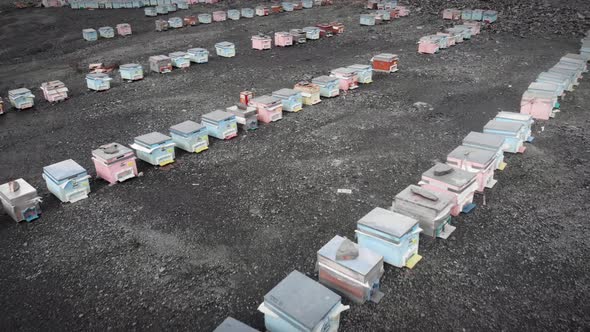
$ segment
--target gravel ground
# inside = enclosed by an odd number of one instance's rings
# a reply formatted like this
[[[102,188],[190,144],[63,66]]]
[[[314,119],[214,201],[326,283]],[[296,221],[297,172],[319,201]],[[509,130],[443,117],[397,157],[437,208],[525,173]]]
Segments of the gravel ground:
[[[563,54],[579,50],[579,35],[587,26],[570,23],[562,35],[524,34],[513,29],[490,29],[466,43],[432,56],[416,54],[416,40],[446,24],[428,8],[441,9],[443,1],[421,1],[410,17],[372,28],[357,25],[361,6],[344,4],[267,17],[213,24],[159,33],[153,31],[153,18],[144,18],[142,10],[78,11],[67,9],[5,10],[0,19],[0,94],[5,97],[9,89],[27,85],[37,96],[35,109],[18,113],[13,111],[0,117],[0,184],[20,176],[38,188],[43,198],[43,217],[32,224],[14,224],[7,215],[0,215],[1,330],[211,330],[229,314],[263,331],[263,315],[256,310],[264,294],[295,268],[314,278],[316,251],[336,234],[352,237],[357,220],[376,206],[389,207],[396,193],[419,180],[420,174],[453,149],[469,131],[478,130],[500,110],[518,111],[519,97],[536,75],[554,65]],[[448,241],[421,238],[420,251],[425,258],[412,270],[387,267],[381,283],[385,298],[378,304],[354,305],[342,315],[341,331],[436,330],[585,330],[590,329],[588,211],[590,207],[589,130],[590,81],[585,81],[562,102],[562,112],[553,120],[535,124],[535,140],[524,155],[508,156],[508,168],[497,174],[498,184],[481,197],[473,213],[453,219],[458,228]],[[169,126],[236,103],[241,90],[252,89],[258,96],[325,73],[339,66],[366,62],[379,52],[399,53],[401,60],[399,73],[375,75],[374,83],[312,107],[229,141],[213,140],[210,150],[196,156],[180,152],[172,167],[161,169],[139,163],[144,176],[113,186],[93,179],[90,198],[73,204],[62,204],[46,190],[41,175],[43,166],[71,157],[92,172],[91,150],[112,140],[129,145],[134,137],[151,131],[166,132]],[[147,64],[148,56],[196,47],[210,48],[222,39],[236,43],[238,56],[230,59],[211,58],[210,63],[164,75],[150,74],[141,82],[123,84],[116,73],[112,89],[99,94],[85,90],[84,69],[91,62]],[[294,47],[261,52],[250,49],[249,37],[259,32],[267,33],[334,20],[344,21],[347,29],[343,35]],[[130,22],[134,36],[90,43],[81,40],[81,29]],[[61,78],[71,90],[71,100],[53,106],[41,100],[40,82]],[[191,8],[196,13],[225,5]],[[352,189],[352,195],[336,194],[338,188]],[[430,107],[413,107],[416,102],[428,103]]]

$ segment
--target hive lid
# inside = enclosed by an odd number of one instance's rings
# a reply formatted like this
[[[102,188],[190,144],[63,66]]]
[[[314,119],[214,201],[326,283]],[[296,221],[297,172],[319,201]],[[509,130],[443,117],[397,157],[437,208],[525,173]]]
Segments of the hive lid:
[[[398,238],[409,232],[418,222],[416,219],[394,212],[382,208],[376,207],[366,215],[360,219],[357,223],[374,229]]]
[[[157,55],[153,56],[150,56],[149,61],[164,61],[162,60],[170,61],[170,57],[163,55]]]
[[[180,57],[186,57],[187,55],[187,53],[186,52],[178,51],[176,52],[169,53],[169,57],[173,58]]]
[[[366,275],[374,269],[376,265],[381,264],[383,257],[375,253],[367,248],[361,247],[347,239],[347,238],[336,235],[318,251],[318,254],[361,275]],[[349,243],[358,251],[358,255],[355,259],[343,260],[337,259],[337,256],[340,246],[345,243]]]
[[[380,53],[382,54],[375,55],[373,58],[374,60],[385,61],[392,61],[398,58],[398,55],[389,53]]]
[[[439,212],[445,209],[448,205],[452,203],[454,197],[451,193],[433,191],[416,185],[410,185],[395,196],[395,200],[407,201],[419,206],[433,209]]]
[[[86,78],[93,79],[105,79],[109,78],[109,75],[104,73],[91,73],[86,75]]]
[[[178,124],[170,127],[170,131],[171,131],[183,134],[190,134],[198,131],[205,127],[196,122],[188,120]]]
[[[464,160],[482,165],[487,165],[491,163],[496,157],[496,153],[492,151],[478,148],[463,146],[459,146],[447,155],[447,160],[450,158],[460,160]]]
[[[31,93],[31,91],[29,89],[25,88],[19,88],[17,89],[11,90],[9,91],[9,95],[16,96],[16,95],[27,94]]]
[[[301,29],[306,32],[311,31],[317,31],[321,30],[317,27],[305,27]]]
[[[208,120],[212,121],[217,122],[225,120],[234,116],[233,114],[220,110],[215,110],[215,111],[202,115],[202,118]]]
[[[1,185],[0,186],[0,197],[10,202],[14,201],[16,199],[29,195],[35,196],[37,193],[36,189],[23,179],[21,178],[14,181],[17,187],[19,187],[18,190],[11,191],[9,182]]]
[[[202,48],[192,48],[187,50],[188,53],[204,53],[204,52],[208,53],[208,51],[206,49]]]
[[[259,332],[259,331],[231,317],[227,317],[213,332]]]
[[[496,115],[496,118],[505,119],[516,120],[514,121],[530,122],[534,121],[532,115],[513,112],[501,111]]]
[[[324,84],[338,81],[339,79],[335,77],[332,77],[324,75],[312,79],[312,82],[315,83],[320,83]]]
[[[284,88],[273,92],[272,95],[274,96],[289,97],[295,95],[300,94],[300,92],[292,89]]]
[[[338,74],[348,75],[352,75],[356,74],[356,70],[346,67],[342,67],[331,70],[331,73]]]
[[[256,97],[251,100],[251,102],[263,104],[267,105],[269,104],[273,104],[282,101],[278,98],[273,96],[265,95],[261,95],[263,96]]]
[[[503,131],[515,133],[519,132],[522,128],[524,124],[517,122],[508,122],[504,121],[490,120],[484,127],[484,131],[486,130],[490,130]]]
[[[106,26],[104,27],[100,27],[99,30],[101,31],[103,31],[108,30],[106,31],[114,30],[112,27]]]
[[[151,133],[139,136],[134,138],[134,140],[147,146],[155,145],[156,144],[161,144],[172,139],[168,136],[158,132],[153,132]]]
[[[369,65],[356,64],[348,66],[348,68],[349,68],[357,70],[370,70],[373,68]]]
[[[131,64],[126,64],[120,65],[119,69],[132,69],[141,68],[141,66],[140,64],[130,63]]]
[[[108,143],[110,144],[103,145],[98,148],[92,151],[92,155],[96,156],[104,160],[108,160],[110,159],[117,158],[133,151],[125,146],[118,143]]]
[[[227,42],[223,41],[225,42],[220,42],[215,44],[216,47],[223,47],[221,48],[230,47],[234,47],[234,44],[230,42]]]
[[[505,138],[499,135],[490,134],[486,133],[474,132],[470,132],[462,141],[463,144],[472,145],[476,145],[488,147],[496,150],[502,148],[503,144],[504,144]]]
[[[442,182],[459,188],[463,187],[467,185],[474,180],[478,173],[473,173],[452,167],[448,165],[440,163],[438,163],[422,174],[423,178],[424,177],[435,179]]]
[[[86,28],[88,29],[83,29],[83,32],[94,32],[95,34],[96,30],[92,28]]]
[[[68,178],[82,173],[86,173],[86,170],[72,159],[68,159],[45,167],[43,169],[44,172],[56,180],[60,181]]]
[[[311,279],[298,271],[293,271],[270,291],[264,297],[264,301],[268,303],[292,318],[311,331],[318,323],[322,321],[328,312],[341,301],[341,297],[321,284]]]

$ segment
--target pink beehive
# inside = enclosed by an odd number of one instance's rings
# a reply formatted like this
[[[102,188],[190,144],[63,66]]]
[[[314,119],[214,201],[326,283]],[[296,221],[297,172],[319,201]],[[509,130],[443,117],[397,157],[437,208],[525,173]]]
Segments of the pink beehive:
[[[133,150],[117,143],[112,143],[102,146],[97,149],[92,151],[92,159],[96,169],[97,176],[105,180],[111,184],[124,181],[131,178],[136,177],[138,173],[136,165],[136,158]]]
[[[264,96],[257,97],[250,100],[249,106],[256,107],[257,109],[258,121],[265,123],[270,123],[282,119],[282,100],[273,96],[263,95]]]
[[[477,189],[477,175],[442,163],[438,163],[422,174],[422,178],[419,184],[425,188],[433,191],[450,193],[454,195],[453,205],[451,212],[451,216],[456,216],[463,212],[467,213],[474,207],[473,200],[474,194]]]
[[[218,22],[222,21],[226,21],[227,17],[227,15],[225,11],[215,11],[211,14],[213,14],[213,21]]]
[[[530,91],[526,91],[523,95],[521,100],[521,104],[520,113],[525,114],[531,115],[534,119],[547,120],[554,116],[554,112],[553,108],[556,102],[555,97],[547,93],[534,92]]]
[[[399,17],[404,17],[409,15],[409,9],[407,7],[403,6],[397,6],[396,9],[397,9],[399,13]]]
[[[271,37],[263,34],[257,34],[259,35],[252,36],[252,47],[253,49],[262,50],[271,49],[272,40]]]
[[[498,182],[494,178],[494,172],[496,164],[496,152],[472,147],[463,146],[459,146],[448,155],[447,156],[447,164],[454,167],[473,173],[477,174],[478,192],[483,192],[485,188],[491,188]]]
[[[55,81],[45,82],[41,84],[41,89],[43,92],[45,99],[50,102],[59,102],[68,99],[68,89],[63,82],[57,80]]]
[[[435,35],[440,36],[446,38],[447,43],[447,47],[454,46],[456,45],[456,41],[453,35],[449,33],[443,32],[437,32],[437,34]]]
[[[418,51],[419,53],[428,54],[434,54],[438,52],[439,50],[439,44],[437,39],[433,38],[437,36],[425,36],[420,38]]]
[[[116,24],[117,33],[121,36],[131,35],[132,33],[131,26],[128,24],[126,23]]]
[[[444,9],[442,13],[443,19],[452,20],[453,18],[453,10],[455,9]]]
[[[481,22],[475,21],[466,21],[462,24],[464,25],[471,28],[472,34],[472,35],[476,35],[480,34],[481,30]]]
[[[275,42],[275,46],[279,46],[283,47],[290,46],[293,44],[293,36],[288,32],[275,32],[275,37],[274,35]]]
[[[339,88],[344,91],[358,88],[358,73],[354,69],[342,67],[332,70],[330,76],[335,77],[339,79]]]

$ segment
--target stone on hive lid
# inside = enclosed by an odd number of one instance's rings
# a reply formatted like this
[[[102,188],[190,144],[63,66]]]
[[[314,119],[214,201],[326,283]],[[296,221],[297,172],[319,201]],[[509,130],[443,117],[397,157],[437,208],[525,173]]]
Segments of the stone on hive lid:
[[[341,297],[326,287],[297,271],[293,271],[283,280],[264,296],[264,301],[275,307],[301,324],[310,331],[321,322],[329,311],[341,301]]]
[[[352,260],[357,258],[359,254],[359,250],[358,249],[353,242],[346,238],[342,241],[336,252],[336,260]]]
[[[377,207],[370,212],[358,221],[358,224],[366,226],[393,236],[399,238],[410,231],[418,222],[416,219],[394,212],[381,208]]]
[[[158,132],[154,132],[147,134],[136,137],[134,139],[140,143],[150,146],[151,145],[160,144],[165,142],[172,139],[170,137],[166,135],[165,135]]]
[[[434,193],[427,190],[423,188],[416,186],[410,186],[410,190],[413,194],[418,195],[428,200],[435,202],[439,200],[439,196],[438,198]]]
[[[451,173],[455,170],[453,168],[448,165],[442,164],[437,164],[434,169],[433,171],[435,176],[443,176]]]

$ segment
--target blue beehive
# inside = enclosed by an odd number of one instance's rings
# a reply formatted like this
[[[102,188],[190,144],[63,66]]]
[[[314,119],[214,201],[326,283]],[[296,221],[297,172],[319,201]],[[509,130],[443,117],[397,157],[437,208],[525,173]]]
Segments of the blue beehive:
[[[462,145],[470,147],[473,147],[495,152],[496,154],[496,169],[503,170],[507,164],[504,161],[504,154],[503,150],[505,139],[503,136],[492,134],[483,133],[475,132],[471,132],[462,140]]]
[[[325,76],[320,76],[312,79],[312,83],[317,84],[320,88],[320,95],[323,97],[334,97],[339,95],[339,78],[335,77]]]
[[[227,18],[233,20],[239,20],[240,18],[240,11],[235,9],[231,9],[227,11]]]
[[[293,271],[270,291],[264,297],[264,301],[257,309],[265,314],[265,326],[268,331],[273,332],[334,332],[338,330],[341,312],[350,308],[341,304],[341,297],[324,286],[297,271]]]
[[[168,9],[167,7],[162,5],[155,6],[157,14],[162,15],[168,14]]]
[[[88,41],[96,41],[98,37],[97,32],[95,29],[89,28],[87,29],[83,29],[83,38]]]
[[[100,37],[105,38],[113,38],[114,36],[114,29],[111,27],[100,27],[98,30]]]
[[[173,140],[177,147],[191,153],[198,153],[208,149],[209,144],[208,129],[204,126],[198,123],[191,121],[186,121],[170,127],[170,133]]]
[[[187,2],[185,1],[177,0],[176,4],[178,9],[185,10],[189,8],[189,6]]]
[[[196,63],[207,63],[208,61],[208,57],[209,53],[206,49],[200,48],[192,48],[187,51],[188,56],[190,61]]]
[[[188,68],[190,65],[190,60],[189,55],[185,52],[173,52],[168,55],[170,58],[173,66],[179,68]]]
[[[484,11],[480,9],[476,9],[472,11],[471,16],[471,20],[476,21],[482,21],[483,19],[483,13]]]
[[[287,2],[282,2],[281,4],[284,11],[289,12],[294,10],[294,7],[293,3]]]
[[[391,19],[391,12],[388,10],[377,10],[376,13],[381,16],[382,20],[385,21],[390,21]]]
[[[149,4],[152,6],[157,6],[159,4],[158,1],[159,0],[149,0]]]
[[[144,10],[145,16],[153,17],[158,15],[156,8],[156,7],[146,7]]]
[[[360,246],[368,248],[374,252],[384,257],[384,262],[397,267],[405,267],[412,268],[422,257],[418,255],[419,237],[419,233],[422,231],[417,220],[401,214],[377,207],[370,212],[358,221],[356,233],[357,241]]]
[[[371,26],[375,25],[375,16],[371,14],[361,14],[360,17],[360,25]]]
[[[561,96],[563,95],[565,91],[573,91],[574,85],[572,81],[570,76],[565,75],[557,73],[543,72],[537,77],[536,82],[543,83],[550,83],[555,84],[559,87],[558,91],[558,95]]]
[[[515,153],[522,153],[526,150],[523,144],[526,139],[527,139],[527,135],[523,124],[515,122],[505,122],[494,120],[490,120],[484,127],[483,133],[488,133],[503,136],[505,139],[503,150],[506,152]]]
[[[170,3],[165,5],[169,13],[172,12],[176,12],[177,10],[177,8],[176,4]]]
[[[259,332],[259,331],[231,317],[227,317],[213,332]]]
[[[302,108],[303,102],[303,98],[301,92],[291,89],[284,88],[273,92],[271,96],[281,99],[283,108],[283,111],[292,112],[299,112]]]
[[[492,23],[496,21],[497,19],[497,12],[493,10],[487,10],[483,12],[483,19],[482,17],[483,22],[488,23]]]
[[[370,65],[354,64],[356,65],[351,65],[346,68],[352,69],[356,71],[358,76],[358,82],[362,84],[367,84],[372,82],[372,66]]]
[[[44,167],[42,175],[46,182],[48,190],[51,192],[63,202],[68,202],[72,203],[86,198],[90,192],[89,175],[85,169],[73,160],[69,159],[61,162]]]
[[[471,39],[473,30],[469,27],[465,25],[455,25],[454,28],[458,29],[462,29],[463,39],[467,40]]]
[[[514,122],[521,123],[524,127],[526,142],[532,142],[534,139],[534,137],[530,135],[532,134],[532,125],[534,124],[534,120],[532,115],[513,112],[500,111],[493,120],[501,121]]]
[[[208,135],[220,139],[230,139],[237,136],[237,120],[234,114],[219,110],[217,110],[206,114],[202,116],[202,123],[207,129]]]
[[[134,138],[134,142],[131,146],[136,152],[138,158],[146,162],[156,166],[163,166],[174,162],[175,156],[175,144],[169,136],[156,132],[151,133],[140,136]]]
[[[34,96],[29,89],[23,88],[11,90],[9,92],[9,100],[12,106],[20,110],[26,109],[30,108],[34,106]]]
[[[87,74],[86,77],[87,87],[92,90],[98,91],[102,91],[110,89],[110,81],[112,80],[107,74],[101,73],[90,73],[92,74]]]
[[[171,28],[182,28],[184,24],[183,21],[183,19],[179,17],[172,17],[168,19],[168,23]]]
[[[227,42],[221,42],[215,44],[216,52],[218,56],[225,57],[234,57],[235,55],[235,46],[233,43]]]
[[[465,21],[466,20],[470,20],[474,19],[472,17],[473,11],[470,9],[463,9],[461,13],[461,19]]]
[[[304,8],[308,9],[313,7],[313,0],[302,0],[302,4],[303,8]]]
[[[254,16],[254,10],[251,8],[242,8],[241,11],[241,16],[245,18],[253,18]]]
[[[198,19],[199,23],[206,24],[210,23],[212,22],[212,18],[211,14],[205,13],[201,13],[203,14],[198,14]]]
[[[306,38],[312,40],[316,40],[320,38],[320,29],[317,27],[305,27],[302,29],[306,34]]]
[[[119,71],[122,79],[124,80],[128,80],[132,81],[139,80],[143,79],[144,75],[143,71],[143,67],[139,64],[124,64],[119,67]]]

